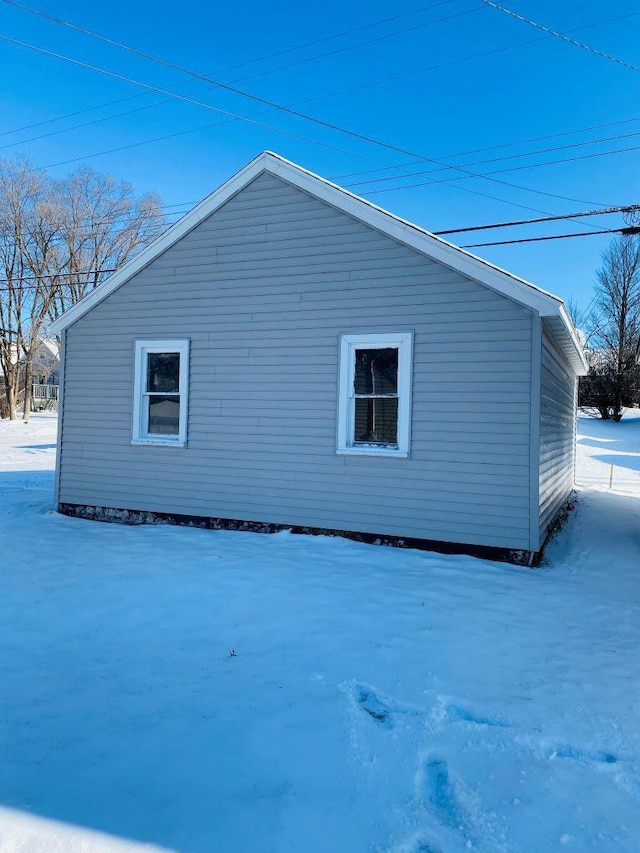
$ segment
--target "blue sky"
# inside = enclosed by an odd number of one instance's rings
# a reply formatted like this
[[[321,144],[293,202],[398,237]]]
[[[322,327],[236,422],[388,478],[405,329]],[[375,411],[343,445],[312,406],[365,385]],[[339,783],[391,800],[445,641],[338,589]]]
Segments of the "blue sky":
[[[204,108],[148,93],[128,84],[0,40],[3,83],[0,156],[25,155],[60,176],[84,162],[132,182],[139,191],[155,190],[173,212],[203,197],[261,150],[270,149],[433,231],[548,214],[561,214],[640,201],[638,164],[640,157],[640,74],[541,33],[474,0],[373,2],[328,0],[320,4],[244,2],[235,4],[138,2],[82,3],[77,0],[33,0],[36,8],[187,67],[259,95],[422,155],[482,172],[510,169],[486,178],[468,178],[453,170],[401,179],[399,175],[438,167],[265,108],[0,2],[0,33],[163,88],[169,88],[237,115],[252,116],[287,133],[229,119]],[[602,4],[593,0],[503,0],[506,7],[561,31],[574,30],[570,36],[630,63],[640,65],[640,9],[630,0]],[[473,250],[479,254],[563,296],[587,304],[606,235]],[[457,236],[459,244],[622,226],[619,214],[604,217]],[[612,126],[586,132],[583,128],[607,123]],[[552,165],[549,161],[583,158]],[[396,16],[394,21],[366,26]]]

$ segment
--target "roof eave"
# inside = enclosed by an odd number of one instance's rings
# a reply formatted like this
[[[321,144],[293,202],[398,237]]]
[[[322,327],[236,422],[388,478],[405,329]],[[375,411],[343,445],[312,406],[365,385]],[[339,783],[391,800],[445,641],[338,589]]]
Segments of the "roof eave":
[[[541,316],[549,327],[557,341],[562,347],[577,376],[585,376],[588,372],[588,363],[574,327],[564,304],[560,301],[557,312]]]

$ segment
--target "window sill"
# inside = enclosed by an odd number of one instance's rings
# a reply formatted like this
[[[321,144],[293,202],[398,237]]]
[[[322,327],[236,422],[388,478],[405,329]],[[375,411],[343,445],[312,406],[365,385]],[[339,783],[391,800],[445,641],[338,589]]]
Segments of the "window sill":
[[[373,446],[353,446],[351,447],[341,447],[336,450],[337,455],[372,456],[380,456],[400,458],[409,458],[409,451],[395,448],[385,448],[383,447],[377,448]]]
[[[160,437],[158,438],[154,438],[132,439],[130,443],[133,446],[160,446],[184,448],[186,445],[186,441],[182,440],[174,440]]]

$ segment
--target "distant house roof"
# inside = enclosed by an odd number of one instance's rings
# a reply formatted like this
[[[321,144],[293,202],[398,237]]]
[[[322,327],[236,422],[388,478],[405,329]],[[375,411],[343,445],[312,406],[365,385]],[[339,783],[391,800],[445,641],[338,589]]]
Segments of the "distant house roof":
[[[45,339],[40,339],[38,347],[41,347],[49,353],[53,359],[59,359],[59,347],[56,341]]]
[[[563,301],[550,293],[468,252],[271,152],[263,152],[196,206],[147,247],[50,325],[51,334],[57,334],[75,322],[214,212],[263,172],[268,172],[396,240],[535,311],[544,319],[578,374],[586,373],[587,367],[581,346]]]

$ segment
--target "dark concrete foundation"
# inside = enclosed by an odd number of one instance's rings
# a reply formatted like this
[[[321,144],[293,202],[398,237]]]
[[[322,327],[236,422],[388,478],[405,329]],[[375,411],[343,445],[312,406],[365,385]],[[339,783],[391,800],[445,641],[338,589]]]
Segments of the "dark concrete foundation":
[[[119,523],[132,525],[149,524],[171,524],[213,530],[233,530],[262,533],[274,533],[287,530],[294,534],[336,536],[369,544],[429,551],[445,554],[462,554],[493,561],[505,562],[517,565],[533,567],[538,563],[541,553],[524,550],[516,550],[424,539],[400,537],[359,532],[296,526],[266,522],[232,519],[116,508],[60,503],[57,510],[64,515],[108,523]]]

